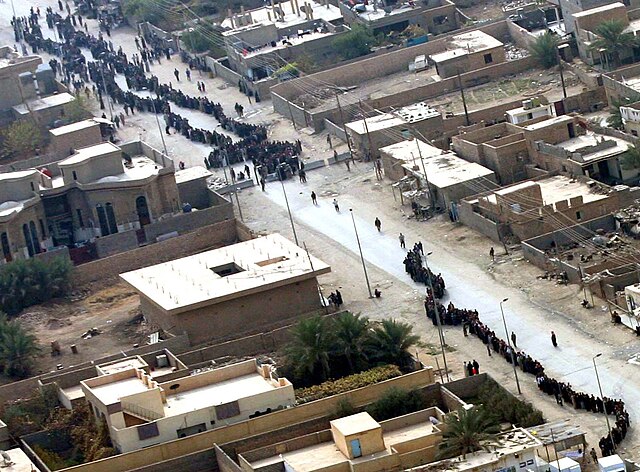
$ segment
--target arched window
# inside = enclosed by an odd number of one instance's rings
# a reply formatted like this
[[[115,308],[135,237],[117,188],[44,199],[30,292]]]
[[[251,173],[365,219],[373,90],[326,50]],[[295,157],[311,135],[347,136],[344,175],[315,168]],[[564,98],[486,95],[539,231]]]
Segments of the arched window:
[[[114,234],[119,232],[118,231],[117,224],[113,207],[114,206],[110,203],[106,203],[106,212],[108,224],[109,226],[110,234]]]
[[[105,208],[100,204],[98,204],[97,206],[96,204],[96,209],[100,227],[102,236],[105,236],[110,234],[107,220]]]
[[[4,231],[0,236],[0,244],[2,248],[2,252],[4,259],[7,263],[12,261],[12,257],[9,243],[8,234]]]
[[[29,228],[27,224],[23,224],[22,231],[23,229],[23,234],[28,253],[28,254],[31,258],[35,253],[35,252],[31,235]]]
[[[41,252],[41,248],[37,231],[34,221],[30,221],[29,225],[31,236],[31,240],[33,245],[33,249],[36,254]]]

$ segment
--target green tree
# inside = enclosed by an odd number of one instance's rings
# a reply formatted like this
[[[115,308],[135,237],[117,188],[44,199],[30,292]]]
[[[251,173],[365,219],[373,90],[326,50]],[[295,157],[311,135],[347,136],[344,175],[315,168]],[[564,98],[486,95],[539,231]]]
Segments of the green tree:
[[[223,40],[219,31],[209,24],[205,23],[206,24],[199,24],[182,33],[181,38],[185,47],[192,52],[196,53],[209,52],[216,58],[224,56],[226,53],[222,48]]]
[[[596,27],[594,33],[598,36],[597,40],[593,42],[592,47],[596,50],[604,50],[607,55],[611,56],[613,69],[619,67],[621,63],[620,58],[620,50],[628,50],[636,46],[638,42],[633,34],[629,32],[625,32],[626,26],[622,21],[615,19],[610,20],[605,20]]]
[[[328,379],[330,372],[330,357],[334,348],[335,339],[330,326],[326,319],[319,315],[299,321],[291,330],[291,340],[286,348],[287,363],[293,366],[295,374],[301,378],[307,375],[324,380]]]
[[[361,317],[359,314],[355,315],[349,312],[346,312],[339,315],[334,322],[334,327],[337,343],[337,351],[345,357],[349,366],[350,372],[356,372],[362,365],[366,359],[366,354],[365,350],[369,326],[369,319],[366,317]]]
[[[491,446],[495,444],[495,437],[499,430],[499,426],[492,418],[488,416],[483,408],[474,407],[470,409],[460,409],[454,414],[447,416],[445,420],[446,428],[443,434],[443,439],[439,447],[438,458],[443,459],[455,457],[462,455],[463,459],[466,458],[466,454],[482,450],[489,452]]]
[[[550,68],[558,64],[558,39],[556,35],[548,31],[542,35],[538,36],[533,44],[530,45],[530,52],[540,65],[545,68]]]
[[[418,411],[426,407],[426,403],[423,394],[417,390],[406,391],[406,390],[394,387],[387,390],[374,402],[365,409],[376,421],[383,421],[388,419]]]
[[[27,333],[21,325],[16,321],[9,321],[3,313],[0,317],[0,365],[6,374],[13,377],[25,378],[29,375],[33,366],[35,357],[39,354],[40,350],[34,335]]]
[[[154,0],[122,0],[122,6],[123,12],[125,17],[133,17],[136,21],[148,22],[157,25],[164,21],[167,14],[166,11],[161,9]]]
[[[45,143],[42,133],[36,124],[30,120],[21,120],[11,124],[6,128],[0,132],[0,141],[1,143],[0,152],[3,158],[21,159],[25,158],[32,157],[36,150],[43,147]]]
[[[355,24],[350,31],[339,35],[332,43],[334,49],[336,53],[346,60],[353,59],[368,54],[372,46],[376,45],[376,40],[371,30],[366,26],[359,24]]]
[[[623,154],[621,162],[621,167],[626,170],[636,169],[640,168],[640,148],[633,146],[629,146],[624,154]]]
[[[368,348],[369,358],[383,362],[392,363],[397,365],[402,368],[410,365],[411,355],[408,350],[419,342],[419,336],[412,333],[412,326],[406,323],[390,319],[384,319],[381,323],[374,327],[370,334],[368,342]]]
[[[87,99],[83,96],[78,93],[75,98],[75,100],[68,104],[65,108],[65,118],[69,123],[73,123],[87,119],[91,117],[92,115],[88,108]]]

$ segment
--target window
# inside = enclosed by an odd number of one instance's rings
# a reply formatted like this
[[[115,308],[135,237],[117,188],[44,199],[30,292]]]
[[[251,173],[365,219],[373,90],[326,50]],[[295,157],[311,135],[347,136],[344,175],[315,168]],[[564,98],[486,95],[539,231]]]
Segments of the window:
[[[73,180],[75,180],[73,181],[77,180],[77,175],[76,171],[72,171]]]
[[[41,219],[39,219],[40,231],[41,231],[42,239],[45,239],[46,237],[46,231],[44,223],[45,222]]]
[[[638,134],[637,130],[631,130],[632,135],[634,136],[638,136]]]
[[[30,182],[30,187],[32,191],[35,191],[35,186],[33,181]]]
[[[106,206],[106,213],[110,231],[110,234],[113,234],[118,233],[118,230],[115,216],[113,207],[111,203],[107,203]]]
[[[484,61],[485,64],[489,64],[493,62],[492,55],[491,53],[487,54],[483,55]]]
[[[76,209],[76,214],[78,222],[79,227],[84,227],[84,223],[81,209]]]
[[[102,237],[110,234],[106,216],[106,212],[103,206],[99,204],[96,206],[96,210],[100,227]]]
[[[239,405],[237,401],[232,402],[215,406],[216,415],[218,420],[222,420],[234,417],[239,415],[240,413]]]
[[[100,204],[97,205],[96,208],[102,236],[106,236],[112,234],[118,233],[118,230],[113,207],[112,203],[106,203],[104,207]]]
[[[583,218],[582,217],[581,211],[576,211],[576,220],[579,221]]]
[[[155,437],[159,436],[159,431],[158,426],[156,422],[144,424],[137,427],[138,436],[139,440],[144,440]]]

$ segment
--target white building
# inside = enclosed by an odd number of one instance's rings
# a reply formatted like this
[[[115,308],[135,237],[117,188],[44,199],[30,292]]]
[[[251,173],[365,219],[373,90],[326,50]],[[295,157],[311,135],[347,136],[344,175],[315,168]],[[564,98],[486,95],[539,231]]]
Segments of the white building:
[[[106,421],[113,444],[119,452],[132,451],[156,444],[195,434],[221,426],[246,420],[250,418],[295,404],[295,396],[292,384],[284,376],[276,379],[271,376],[271,366],[264,364],[259,366],[254,359],[213,370],[160,383],[144,370],[134,367],[123,369],[111,369],[110,373],[81,382],[82,390],[96,418]]]
[[[523,101],[521,107],[506,111],[506,118],[509,123],[518,125],[535,119],[553,117],[553,106],[550,104],[541,104],[538,99],[529,99]]]

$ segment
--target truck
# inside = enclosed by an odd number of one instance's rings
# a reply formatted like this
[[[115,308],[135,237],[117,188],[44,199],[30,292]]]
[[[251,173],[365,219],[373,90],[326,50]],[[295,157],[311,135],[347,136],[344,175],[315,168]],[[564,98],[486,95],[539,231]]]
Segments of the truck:
[[[625,466],[623,460],[616,453],[615,455],[606,456],[598,459],[598,463],[600,472],[625,472]]]
[[[549,462],[549,468],[550,472],[581,472],[580,464],[572,459],[567,457],[563,457],[558,460],[554,460]]]

